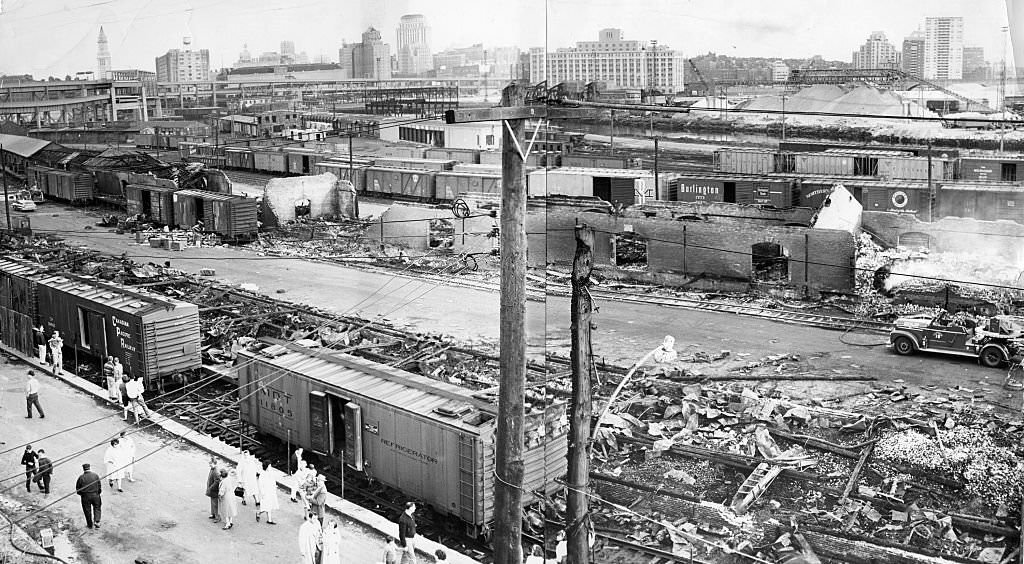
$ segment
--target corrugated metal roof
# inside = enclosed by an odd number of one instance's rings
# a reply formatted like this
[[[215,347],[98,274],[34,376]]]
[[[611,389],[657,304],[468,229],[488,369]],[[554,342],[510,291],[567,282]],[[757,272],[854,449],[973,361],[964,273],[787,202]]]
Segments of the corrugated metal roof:
[[[70,277],[58,274],[48,274],[42,266],[26,262],[0,259],[0,271],[11,274],[32,279],[47,286],[135,315],[143,315],[152,311],[163,309],[176,309],[182,307],[199,308],[196,305],[155,294],[141,289],[126,287],[87,277]]]
[[[5,134],[0,134],[0,145],[2,145],[4,152],[8,152],[26,158],[31,157],[51,143],[50,141],[21,136]]]
[[[829,154],[855,155],[860,156],[874,156],[878,157],[883,156],[889,157],[890,156],[899,157],[914,156],[912,152],[907,151],[887,150],[858,149],[846,148],[831,148],[825,150],[824,153]]]
[[[288,352],[273,357],[255,352],[242,351],[239,356],[248,356],[283,371],[290,371],[319,382],[449,425],[462,428],[472,432],[479,432],[479,426],[467,423],[466,419],[482,411],[492,416],[496,413],[496,407],[489,403],[473,397],[466,389],[343,353],[309,349],[292,344],[282,347],[274,346],[278,353],[284,347]],[[447,417],[438,413],[437,409],[460,412],[468,408],[472,409],[459,417]]]
[[[164,193],[175,192],[179,190],[175,187],[161,186],[157,185],[137,184],[129,184],[125,187],[128,189],[133,189],[151,191],[149,192]]]
[[[245,196],[234,194],[228,194],[203,190],[188,189],[184,190],[175,191],[174,197],[176,198],[180,196],[193,197],[211,201],[229,201],[245,199]]]

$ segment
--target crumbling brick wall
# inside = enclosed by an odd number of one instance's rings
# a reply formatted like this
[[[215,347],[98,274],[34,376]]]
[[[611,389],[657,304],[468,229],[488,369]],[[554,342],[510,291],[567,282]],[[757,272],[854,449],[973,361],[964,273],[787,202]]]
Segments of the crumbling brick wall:
[[[883,212],[865,212],[863,220],[864,228],[877,235],[887,243],[894,244],[906,241],[912,237],[914,241],[927,240],[927,248],[933,252],[947,252],[991,255],[995,260],[1004,260],[1013,264],[1024,264],[1024,246],[1019,243],[1024,234],[1024,225],[1010,221],[987,221],[964,218],[943,218],[931,223],[922,221],[912,215]]]
[[[337,178],[332,174],[327,173],[315,176],[303,176],[288,178],[273,178],[265,186],[263,203],[265,223],[269,225],[278,225],[295,219],[295,202],[307,198],[310,202],[310,218],[317,218],[338,213],[338,206],[335,185]]]

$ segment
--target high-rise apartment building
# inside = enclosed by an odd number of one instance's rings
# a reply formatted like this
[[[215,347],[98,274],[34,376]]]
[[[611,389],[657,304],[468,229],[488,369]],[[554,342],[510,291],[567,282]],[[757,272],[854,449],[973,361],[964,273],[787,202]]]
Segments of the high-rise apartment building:
[[[97,63],[96,78],[100,80],[108,78],[112,69],[111,56],[109,50],[108,41],[102,26],[101,27],[97,42]]]
[[[924,73],[924,64],[925,36],[923,32],[918,30],[905,38],[902,45],[901,62],[901,69],[907,73],[917,77],[923,77]]]
[[[928,17],[925,21],[925,39],[924,78],[930,80],[961,80],[963,72],[963,17]]]
[[[398,73],[406,75],[417,75],[431,70],[433,63],[432,54],[430,48],[431,30],[423,16],[419,14],[402,15],[397,31],[397,41]]]
[[[880,30],[870,33],[868,40],[853,54],[852,60],[853,68],[862,69],[873,69],[898,68],[899,58],[899,53],[896,48]]]
[[[561,82],[605,82],[609,87],[651,89],[674,93],[682,90],[684,86],[683,74],[686,61],[682,54],[654,41],[648,44],[635,40],[624,40],[621,29],[610,28],[601,30],[597,41],[578,42],[575,48],[562,48],[546,53],[543,48],[530,48],[530,79],[534,82],[547,81],[549,85]]]
[[[985,59],[983,47],[963,47],[963,79],[968,80],[985,80],[993,78],[989,64]]]
[[[367,31],[362,34],[362,42],[355,44],[344,44],[339,50],[339,60],[341,68],[348,71],[351,78],[386,80],[391,78],[391,65],[390,46],[382,41],[380,32],[371,26]]]
[[[185,36],[182,49],[171,49],[165,55],[156,58],[156,66],[157,82],[164,82],[206,81],[210,79],[210,70],[209,51],[205,49],[195,51],[191,49],[191,38]]]

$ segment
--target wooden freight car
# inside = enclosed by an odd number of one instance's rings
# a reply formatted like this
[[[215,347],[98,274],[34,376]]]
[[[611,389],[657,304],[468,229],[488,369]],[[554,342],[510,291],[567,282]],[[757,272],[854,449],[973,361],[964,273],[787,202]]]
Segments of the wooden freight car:
[[[310,174],[315,164],[333,155],[321,152],[314,149],[298,148],[286,148],[284,152],[286,156],[288,172],[299,175]]]
[[[191,228],[201,219],[204,224],[204,231],[216,233],[230,241],[247,241],[255,239],[258,231],[257,214],[257,203],[255,199],[239,195],[226,194],[201,190],[181,190],[171,194],[175,211],[174,217],[178,227],[185,229]]]
[[[376,167],[366,168],[365,191],[372,193],[379,194],[386,197],[402,197],[425,201],[435,199],[435,173],[428,171],[415,171]]]
[[[386,168],[431,171],[450,171],[455,164],[455,160],[443,160],[393,157],[374,157],[375,166]]]
[[[225,165],[230,168],[245,170],[254,170],[255,165],[254,160],[254,155],[252,150],[248,148],[234,147],[225,149]]]
[[[109,356],[120,358],[128,375],[141,375],[149,388],[154,387],[160,378],[201,366],[199,346],[200,340],[198,306],[139,290],[86,277],[63,274],[50,274],[30,263],[0,258],[0,304],[4,318],[17,321],[10,330],[6,325],[1,333],[4,343],[24,351],[31,338],[31,325],[42,323],[48,335],[55,330],[60,331],[66,345],[73,353],[99,360]]]
[[[980,220],[1008,220],[1024,224],[1024,187],[1016,183],[1002,182],[977,182],[962,181],[955,183],[942,183],[938,190],[936,201],[937,205],[937,217],[955,217],[972,218]]]
[[[365,191],[366,172],[370,165],[361,163],[357,160],[353,162],[353,168],[351,172],[348,162],[321,161],[314,166],[314,174],[331,173],[340,180],[348,180],[352,183],[357,192],[362,193]]]
[[[437,512],[465,523],[471,533],[486,532],[494,517],[493,495],[495,458],[496,406],[477,398],[466,389],[339,352],[311,349],[279,342],[258,352],[240,351],[237,366],[241,419],[261,431],[300,446],[326,459],[328,466],[347,466],[426,504]],[[555,405],[543,413],[529,415],[524,426],[528,438],[524,448],[524,503],[535,500],[536,492],[552,493],[561,487],[555,480],[565,474],[567,441],[563,405]]]
[[[173,195],[177,188],[166,186],[135,184],[128,184],[125,189],[126,205],[126,210],[129,215],[141,214],[152,219],[156,223],[169,226],[176,225],[174,214]]]
[[[269,149],[254,149],[254,167],[256,171],[271,173],[288,173],[288,168],[287,156],[284,152]]]
[[[472,164],[479,163],[480,155],[480,151],[475,149],[443,148],[430,148],[425,151],[425,158],[429,159],[448,160],[452,160],[461,163],[468,163]]]
[[[438,200],[451,201],[460,196],[470,193],[500,198],[502,178],[500,174],[483,174],[448,172],[441,172],[435,176],[435,192]]]
[[[95,182],[92,174],[85,172],[66,171],[29,164],[26,168],[26,177],[30,186],[34,185],[48,198],[61,200],[74,203],[82,203],[90,201],[94,198]]]

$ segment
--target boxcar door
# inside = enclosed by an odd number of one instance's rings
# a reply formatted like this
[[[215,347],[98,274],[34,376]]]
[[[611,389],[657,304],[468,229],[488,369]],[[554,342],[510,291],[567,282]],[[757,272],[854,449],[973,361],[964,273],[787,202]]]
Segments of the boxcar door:
[[[344,462],[349,466],[359,471],[363,471],[363,457],[361,436],[362,426],[361,407],[352,403],[345,403],[344,408],[344,433],[345,437]]]
[[[107,344],[104,317],[101,313],[79,307],[78,309],[79,325],[79,345],[83,348],[102,357],[107,356]]]
[[[330,424],[328,396],[324,392],[314,391],[309,393],[310,450],[317,454],[327,456],[330,451]]]

